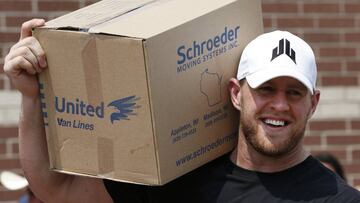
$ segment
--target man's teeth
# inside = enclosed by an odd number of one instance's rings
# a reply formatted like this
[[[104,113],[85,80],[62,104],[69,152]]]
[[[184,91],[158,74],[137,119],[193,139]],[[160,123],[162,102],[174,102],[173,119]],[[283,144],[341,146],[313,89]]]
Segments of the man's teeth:
[[[267,124],[270,124],[276,126],[284,126],[285,125],[285,121],[275,120],[269,119],[265,119],[265,121],[263,121]]]

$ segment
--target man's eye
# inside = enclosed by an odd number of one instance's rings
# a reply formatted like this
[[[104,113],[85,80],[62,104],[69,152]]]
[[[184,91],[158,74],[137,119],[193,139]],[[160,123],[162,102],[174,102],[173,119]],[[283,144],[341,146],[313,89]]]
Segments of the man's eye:
[[[271,93],[275,91],[275,89],[273,87],[269,86],[262,86],[258,88],[258,91],[261,93],[265,93],[263,94],[267,93]]]
[[[302,96],[302,92],[298,90],[292,89],[294,90],[289,90],[287,91],[289,95],[294,96]]]

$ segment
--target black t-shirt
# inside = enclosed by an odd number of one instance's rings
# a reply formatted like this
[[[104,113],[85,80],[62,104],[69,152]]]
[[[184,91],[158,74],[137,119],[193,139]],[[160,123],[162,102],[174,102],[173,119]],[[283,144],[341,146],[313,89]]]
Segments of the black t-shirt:
[[[234,202],[256,203],[261,202],[326,202],[343,203],[347,202],[356,203],[360,203],[360,192],[349,186],[339,177],[325,167],[318,161],[311,156],[301,163],[289,169],[280,172],[272,173],[266,173],[250,171],[239,167],[232,163],[228,154],[227,154],[163,186],[147,186],[104,180],[105,187],[113,199],[115,203],[163,203],[176,202],[183,203],[202,202],[206,203],[217,202],[221,203]]]

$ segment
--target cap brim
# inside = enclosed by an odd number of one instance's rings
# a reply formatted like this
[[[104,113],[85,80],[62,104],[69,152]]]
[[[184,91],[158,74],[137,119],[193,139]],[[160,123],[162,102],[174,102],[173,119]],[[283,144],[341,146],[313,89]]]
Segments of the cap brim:
[[[311,83],[303,74],[298,71],[294,69],[278,67],[274,68],[265,68],[258,71],[247,76],[246,77],[247,83],[248,83],[250,87],[255,88],[259,87],[262,84],[272,79],[283,76],[287,76],[296,79],[306,86],[309,90],[312,95],[313,93],[313,88]]]

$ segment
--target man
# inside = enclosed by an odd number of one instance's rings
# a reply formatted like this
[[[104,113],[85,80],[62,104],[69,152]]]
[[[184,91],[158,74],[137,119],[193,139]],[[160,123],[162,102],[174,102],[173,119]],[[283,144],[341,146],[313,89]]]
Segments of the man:
[[[163,186],[155,187],[116,182],[77,176],[72,176],[49,171],[48,167],[49,163],[43,123],[40,108],[39,90],[36,75],[46,68],[45,54],[37,40],[31,36],[31,29],[44,24],[43,20],[36,19],[23,24],[20,41],[14,45],[6,57],[4,68],[6,73],[22,95],[21,113],[19,125],[20,154],[22,166],[35,194],[45,202],[167,202],[326,202],[360,202],[360,194],[327,169],[304,150],[303,137],[307,122],[315,111],[320,95],[319,91],[315,89],[316,79],[316,67],[314,54],[308,44],[299,38],[287,32],[277,31],[262,35],[255,39],[244,49],[239,66],[237,77],[230,80],[229,88],[233,105],[241,113],[240,120],[238,145],[232,153],[219,158]]]

